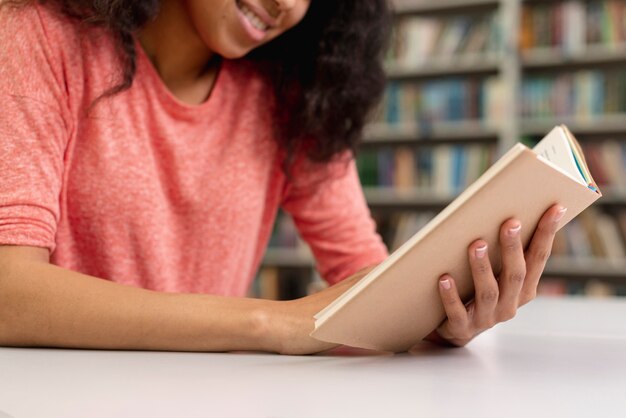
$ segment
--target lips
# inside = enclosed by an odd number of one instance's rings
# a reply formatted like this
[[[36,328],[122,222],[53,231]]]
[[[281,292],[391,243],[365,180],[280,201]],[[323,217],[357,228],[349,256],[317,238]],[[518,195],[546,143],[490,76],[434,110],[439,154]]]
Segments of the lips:
[[[265,31],[278,25],[275,18],[271,17],[269,12],[263,7],[256,5],[244,0],[236,0],[237,6],[241,12],[250,22],[256,29]]]
[[[240,4],[239,8],[241,12],[253,26],[257,29],[265,32],[268,28],[268,25],[262,21],[260,17],[256,14],[244,4]]]

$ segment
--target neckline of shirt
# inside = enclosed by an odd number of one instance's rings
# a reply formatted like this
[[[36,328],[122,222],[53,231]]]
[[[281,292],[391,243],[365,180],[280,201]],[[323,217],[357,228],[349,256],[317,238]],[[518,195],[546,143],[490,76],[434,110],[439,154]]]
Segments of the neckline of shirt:
[[[164,83],[150,59],[137,39],[135,39],[135,46],[137,53],[137,73],[145,72],[145,74],[149,80],[150,85],[155,91],[163,105],[170,111],[179,117],[187,118],[206,117],[215,108],[219,109],[223,90],[222,84],[224,84],[226,75],[227,59],[222,59],[219,65],[216,75],[213,87],[209,95],[204,102],[196,105],[183,102],[174,95]]]

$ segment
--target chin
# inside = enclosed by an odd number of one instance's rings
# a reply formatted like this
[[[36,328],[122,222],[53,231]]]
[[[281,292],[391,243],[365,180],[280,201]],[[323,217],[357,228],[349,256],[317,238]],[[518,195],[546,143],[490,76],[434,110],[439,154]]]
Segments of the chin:
[[[252,49],[242,50],[236,50],[231,49],[227,50],[221,51],[216,51],[218,55],[219,55],[224,58],[229,59],[238,59],[243,57],[248,54],[251,50]]]
[[[207,45],[211,50],[220,56],[227,59],[235,59],[242,58],[255,48],[251,47],[245,47],[237,42],[231,41],[229,42],[221,42],[218,44],[214,42],[212,46],[209,42]]]

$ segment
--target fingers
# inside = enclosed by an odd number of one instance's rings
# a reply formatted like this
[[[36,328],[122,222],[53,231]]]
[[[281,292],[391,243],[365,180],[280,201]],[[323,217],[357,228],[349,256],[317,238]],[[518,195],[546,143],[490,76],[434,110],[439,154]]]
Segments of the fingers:
[[[524,283],[526,275],[526,264],[524,256],[523,245],[520,236],[522,225],[518,220],[512,219],[505,222],[500,229],[500,243],[501,249],[502,269],[499,276],[500,292],[500,298],[496,314],[498,322],[506,321],[514,317],[518,306],[518,299]]]
[[[547,261],[550,255],[553,242],[559,223],[565,214],[567,209],[559,205],[555,205],[548,209],[539,222],[525,255],[527,276],[520,295],[520,306],[533,299],[536,295],[536,291],[538,283]]]
[[[499,290],[498,283],[495,278],[492,269],[488,254],[488,247],[486,242],[482,240],[476,240],[469,248],[469,260],[475,288],[475,311],[472,319],[477,328],[482,329],[486,329],[491,327],[495,324],[494,311],[499,301]]]
[[[437,330],[440,336],[458,345],[462,345],[473,338],[476,334],[493,326],[497,323],[506,321],[515,316],[517,308],[535,297],[538,282],[550,252],[557,228],[565,213],[566,208],[556,205],[547,211],[541,219],[525,255],[521,237],[522,224],[516,219],[507,220],[501,227],[499,241],[501,252],[502,269],[497,280],[494,275],[488,254],[489,250],[486,241],[477,240],[468,247],[470,266],[475,288],[475,298],[466,308],[458,293],[454,279],[448,275],[442,276],[439,281],[439,290],[445,311],[448,318]]]
[[[446,339],[471,338],[470,322],[467,310],[458,293],[454,279],[448,275],[443,275],[439,280],[439,293],[447,316],[447,320],[438,331],[441,336]]]

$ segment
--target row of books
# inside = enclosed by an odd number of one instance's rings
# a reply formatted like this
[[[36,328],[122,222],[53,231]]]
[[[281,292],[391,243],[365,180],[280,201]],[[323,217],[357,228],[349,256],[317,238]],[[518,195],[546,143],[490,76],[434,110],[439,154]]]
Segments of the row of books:
[[[626,258],[626,211],[622,210],[614,216],[599,211],[594,206],[586,210],[556,234],[552,254],[556,257],[562,257],[566,256],[575,258],[579,260],[601,259],[608,264],[621,266]]]
[[[603,45],[609,48],[626,47],[626,3],[622,0],[587,1],[579,0],[570,0],[555,2],[535,2],[523,5],[520,40],[522,50],[549,48],[559,48],[564,55],[573,55],[581,53],[590,45]]]
[[[578,117],[585,118],[626,112],[626,70],[584,70],[554,75],[533,75],[523,79],[520,106],[521,116],[529,118],[556,117]]]
[[[449,79],[428,81],[422,83],[405,81],[401,82],[389,82],[384,95],[380,110],[377,115],[375,122],[391,125],[416,124],[423,124],[452,121],[481,120],[489,124],[496,124],[501,118],[503,98],[503,87],[499,77],[489,77],[482,79]]]
[[[622,209],[612,214],[605,213],[592,206],[558,232],[554,242],[551,260],[574,260],[582,266],[587,262],[597,265],[598,261],[605,265],[620,268],[626,264],[626,210]],[[290,299],[317,291],[311,287],[321,284],[319,280],[315,280],[315,272],[309,271],[304,278],[302,269],[286,269],[271,265],[260,268],[249,296],[273,299]],[[430,211],[406,211],[390,213],[375,210],[373,214],[376,220],[379,231],[389,249],[393,252],[429,222],[437,213]],[[542,280],[540,292],[554,294],[574,293],[590,295],[601,295],[624,294],[626,286],[620,287],[593,280],[580,284],[566,280],[558,280],[551,277]],[[280,226],[274,230],[273,243],[279,242],[281,246],[293,249],[292,245],[296,245],[295,250],[305,245],[297,236],[296,230],[288,216],[281,214]]]
[[[399,19],[395,27],[393,41],[388,51],[388,63],[391,67],[416,68],[439,63],[447,63],[452,59],[483,60],[487,57],[497,57],[501,46],[498,12],[491,12],[486,14],[441,17],[421,16],[409,16]]]
[[[275,267],[263,267],[259,271],[248,293],[248,297],[252,297],[273,300],[291,300],[318,292],[328,286],[318,277],[313,277],[309,274],[303,278],[304,272]],[[569,295],[582,295],[592,297],[626,296],[626,285],[617,285],[613,283],[607,283],[597,279],[588,280],[583,282],[572,281],[550,277],[544,278],[538,284],[538,294],[554,296]]]
[[[565,258],[583,260],[600,259],[610,265],[621,266],[626,262],[626,210],[622,210],[613,215],[608,214],[591,207],[585,211],[557,233],[552,250],[552,256],[556,258]],[[388,247],[392,251],[398,248],[432,219],[437,213],[429,211],[420,212],[412,211],[395,212],[388,216],[381,213],[375,214],[380,233]]]
[[[493,163],[495,156],[494,146],[474,144],[472,145],[458,145],[440,146],[432,148],[403,146],[361,151],[357,159],[357,164],[362,185],[366,187],[380,187],[393,188],[399,191],[416,190],[444,196],[451,196],[460,192],[474,181]]]

